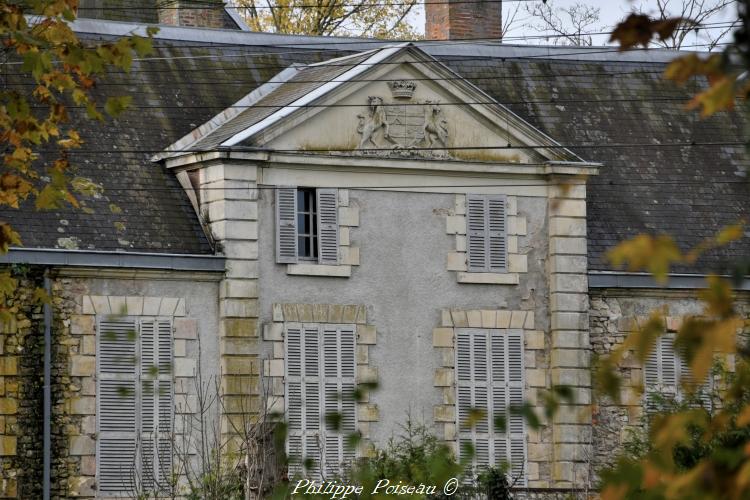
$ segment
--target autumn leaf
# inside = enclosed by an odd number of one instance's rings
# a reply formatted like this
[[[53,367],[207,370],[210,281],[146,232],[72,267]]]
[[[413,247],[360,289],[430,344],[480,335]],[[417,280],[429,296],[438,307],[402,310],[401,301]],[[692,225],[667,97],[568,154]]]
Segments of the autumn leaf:
[[[0,222],[0,252],[7,253],[11,245],[20,245],[21,243],[20,235],[15,231],[14,231],[10,225],[4,222]]]
[[[621,243],[608,251],[606,255],[610,262],[616,267],[626,266],[630,272],[643,271],[649,271],[659,283],[663,284],[667,282],[669,270],[672,265],[682,262],[683,256],[672,237],[665,235],[653,236],[642,234]]]
[[[736,422],[738,426],[745,426],[750,425],[750,403],[742,409],[737,418]]]
[[[736,79],[736,75],[725,75],[712,83],[708,89],[695,95],[685,107],[690,110],[701,107],[701,116],[705,118],[714,114],[719,111],[730,110],[734,107],[736,95],[735,87]]]
[[[653,19],[646,15],[633,13],[617,25],[611,34],[610,42],[620,42],[620,50],[627,50],[636,46],[641,45],[646,48],[653,38],[657,38],[662,41],[668,39],[680,25],[688,25],[693,24],[690,20],[678,17],[665,19]]]
[[[120,97],[109,97],[106,101],[104,108],[106,113],[113,117],[117,116],[127,109],[132,101],[132,96],[122,96]]]
[[[668,64],[664,74],[665,78],[674,81],[679,84],[683,84],[689,80],[692,76],[703,75],[713,79],[720,76],[723,72],[723,57],[719,54],[713,54],[704,58],[695,53],[693,53],[677,58]]]

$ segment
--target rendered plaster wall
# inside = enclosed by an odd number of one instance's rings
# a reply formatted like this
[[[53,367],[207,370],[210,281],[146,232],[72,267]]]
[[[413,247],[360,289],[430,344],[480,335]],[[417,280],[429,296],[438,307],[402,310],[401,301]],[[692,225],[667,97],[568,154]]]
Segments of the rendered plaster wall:
[[[474,310],[518,310],[533,311],[537,330],[547,331],[549,327],[545,265],[547,253],[546,198],[518,197],[518,214],[527,217],[527,232],[518,241],[519,252],[528,255],[528,272],[522,273],[519,285],[485,285],[458,283],[456,273],[446,269],[447,256],[455,250],[455,236],[446,233],[446,219],[455,215],[455,194],[377,192],[349,189],[349,206],[359,208],[359,225],[350,229],[351,245],[359,248],[359,266],[352,268],[351,277],[343,278],[287,275],[287,266],[275,263],[273,190],[259,189],[259,307],[261,324],[266,325],[273,322],[272,307],[275,303],[323,304],[364,304],[367,309],[367,323],[377,329],[377,343],[369,346],[369,364],[378,371],[379,389],[369,397],[379,410],[379,421],[370,423],[370,435],[375,444],[382,446],[391,436],[399,433],[399,424],[404,422],[408,413],[429,425],[433,425],[435,408],[443,404],[443,388],[434,386],[436,369],[442,366],[441,354],[433,346],[433,330],[441,326],[443,309]],[[264,342],[264,356],[271,358],[271,343]],[[534,366],[543,369],[546,361],[534,359]]]
[[[52,498],[91,497],[96,496],[96,318],[99,313],[138,315],[156,314],[174,317],[174,358],[175,404],[194,408],[195,390],[193,382],[198,360],[198,338],[202,349],[202,369],[205,377],[217,376],[218,343],[216,333],[218,322],[218,283],[175,272],[174,275],[141,279],[93,278],[69,275],[57,275],[52,280],[53,334],[52,368]],[[0,397],[0,468],[0,498],[41,498],[42,448],[42,390],[44,325],[42,306],[31,299],[35,289],[43,286],[40,269],[25,270],[14,297],[6,303],[13,315],[11,320],[2,324],[0,339],[1,392]]]
[[[679,326],[681,317],[688,315],[699,315],[704,308],[693,291],[648,290],[628,289],[592,289],[590,295],[590,340],[594,356],[605,356],[622,343],[634,326],[645,320],[655,311],[665,307],[663,316],[668,331],[675,331]],[[599,470],[604,466],[612,464],[622,450],[622,445],[631,437],[631,432],[640,430],[644,424],[642,399],[636,390],[643,383],[642,367],[631,352],[620,365],[619,372],[622,382],[620,404],[616,404],[609,399],[601,396],[594,400],[592,455],[589,459],[594,482]],[[743,293],[737,297],[740,313],[750,318],[750,294]]]

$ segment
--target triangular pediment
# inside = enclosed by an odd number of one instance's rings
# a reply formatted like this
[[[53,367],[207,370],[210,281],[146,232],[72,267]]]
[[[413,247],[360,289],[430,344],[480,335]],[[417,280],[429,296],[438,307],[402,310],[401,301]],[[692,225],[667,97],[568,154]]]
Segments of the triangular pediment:
[[[401,44],[312,65],[289,68],[199,129],[173,146],[172,150],[187,148],[207,150],[223,148],[268,150],[289,153],[350,155],[386,159],[432,159],[524,164],[551,161],[581,161],[576,156],[446,66],[411,44]]]

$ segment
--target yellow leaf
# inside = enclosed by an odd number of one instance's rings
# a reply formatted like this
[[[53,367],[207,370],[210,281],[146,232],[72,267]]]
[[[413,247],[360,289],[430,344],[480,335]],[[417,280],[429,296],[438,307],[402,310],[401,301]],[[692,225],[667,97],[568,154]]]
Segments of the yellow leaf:
[[[720,75],[722,71],[722,58],[720,54],[713,54],[704,59],[695,53],[693,53],[680,57],[668,64],[664,74],[665,78],[675,81],[679,84],[683,84],[692,77],[697,75],[714,76]]]
[[[722,76],[712,83],[708,89],[696,95],[687,105],[687,109],[694,109],[701,106],[701,116],[706,117],[710,116],[720,111],[733,109],[735,101],[735,87],[736,75]]]
[[[747,405],[742,409],[737,418],[736,424],[741,427],[750,424],[750,405]]]
[[[740,468],[736,475],[736,483],[737,489],[741,492],[747,490],[750,485],[750,462],[745,462]]]
[[[743,222],[731,225],[724,228],[719,232],[715,238],[717,245],[724,245],[729,243],[740,239],[744,237],[745,223]]]
[[[606,255],[608,259],[615,267],[626,266],[628,270],[632,272],[645,270],[651,273],[657,282],[666,283],[671,265],[682,262],[684,258],[673,238],[667,235],[661,235],[654,237],[646,234],[642,234],[623,242],[608,251]]]
[[[626,496],[628,489],[627,485],[620,484],[618,485],[609,485],[602,491],[601,496],[601,500],[623,500]]]

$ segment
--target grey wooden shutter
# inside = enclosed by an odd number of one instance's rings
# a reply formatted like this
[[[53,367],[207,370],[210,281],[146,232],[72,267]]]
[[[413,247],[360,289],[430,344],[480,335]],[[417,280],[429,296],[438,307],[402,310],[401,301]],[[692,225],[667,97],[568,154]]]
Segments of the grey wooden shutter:
[[[288,324],[285,330],[286,352],[286,388],[288,437],[287,442],[287,454],[290,458],[289,473],[290,477],[296,475],[301,475],[303,471],[301,465],[304,455],[303,445],[304,431],[304,407],[302,383],[304,359],[302,345],[302,330],[300,325],[294,324]]]
[[[460,453],[468,443],[474,447],[473,466],[477,469],[509,463],[511,467],[509,473],[519,486],[525,484],[526,445],[524,420],[520,414],[508,412],[510,407],[520,407],[523,403],[524,377],[523,352],[523,340],[521,331],[480,330],[457,330],[456,341],[457,412],[458,417]],[[485,416],[477,419],[472,429],[465,425],[470,416],[472,409],[484,411]],[[495,423],[499,418],[506,422],[505,432],[496,428]]]
[[[323,188],[316,189],[317,205],[318,253],[319,264],[325,264],[334,265],[338,264],[339,229],[338,222],[338,193],[337,189]]]
[[[491,462],[490,456],[491,450],[490,438],[492,430],[490,423],[491,411],[489,397],[489,370],[487,342],[488,342],[487,330],[459,330],[456,337],[458,408],[457,416],[459,429],[460,453],[464,453],[465,448],[470,444],[474,451],[472,463],[475,468],[487,467]],[[473,412],[482,412],[480,418],[470,418]],[[472,427],[466,424],[471,420],[475,423]]]
[[[658,394],[675,397],[677,393],[677,387],[679,379],[680,362],[673,348],[674,335],[666,334],[659,337],[647,358],[643,368],[646,404],[646,411],[653,411],[657,409],[656,399]]]
[[[467,194],[467,241],[468,263],[468,270],[474,272],[483,272],[488,271],[488,254],[487,250],[488,242],[488,238],[486,222],[487,218],[486,209],[486,200],[483,196]]]
[[[347,445],[347,437],[356,432],[355,402],[353,396],[355,385],[355,328],[350,325],[323,325],[323,369],[324,381],[323,404],[326,420],[324,461],[326,474],[330,476],[341,476],[354,458],[355,451]],[[332,418],[336,414],[341,425],[336,430]]]
[[[155,397],[158,421],[156,431],[156,441],[157,447],[155,455],[156,462],[155,467],[155,477],[161,486],[171,479],[172,472],[173,414],[174,402],[172,376],[173,354],[172,350],[173,340],[173,328],[171,319],[158,319],[156,322],[158,351],[156,356],[158,372],[158,385]]]
[[[508,361],[507,368],[509,402],[512,407],[520,407],[523,403],[524,377],[524,368],[523,337],[521,331],[512,331],[507,333],[507,357]],[[508,446],[510,454],[510,472],[517,485],[526,485],[526,448],[525,425],[522,416],[515,412],[508,419]]]
[[[291,460],[289,473],[314,477],[320,477],[321,451],[324,445],[321,441],[321,400],[320,349],[319,330],[317,325],[311,324],[302,325],[289,323],[285,325],[285,332],[287,364],[287,413],[289,434],[287,449]]]
[[[141,419],[140,426],[140,444],[139,457],[141,462],[139,477],[144,491],[153,491],[155,486],[155,477],[154,473],[156,461],[155,456],[156,427],[158,423],[156,397],[158,390],[158,383],[157,379],[158,365],[157,357],[158,353],[157,338],[155,323],[153,319],[141,319],[140,324],[140,373],[139,394]]]
[[[140,320],[140,357],[141,361],[140,380],[141,425],[140,476],[143,488],[147,491],[156,491],[165,486],[165,482],[170,478],[172,470],[172,425],[173,403],[172,370],[172,322],[168,319],[149,319]]]
[[[276,249],[277,263],[295,263],[298,261],[297,238],[297,191],[296,187],[277,187],[275,191],[276,213]]]
[[[690,406],[700,406],[710,410],[712,407],[711,393],[712,389],[712,378],[710,374],[702,384],[698,384],[695,388],[700,403],[696,402]],[[686,355],[681,351],[676,354],[677,358],[677,365],[678,371],[677,382],[689,385],[697,384],[696,383],[689,366]],[[682,397],[682,386],[676,388],[678,397]]]
[[[506,199],[504,195],[479,195],[467,194],[467,236],[468,270],[474,272],[505,272],[507,268],[507,260]]]
[[[509,449],[507,434],[509,419],[510,395],[508,385],[508,366],[507,337],[504,333],[494,330],[490,332],[491,350],[492,394],[492,416],[491,424],[494,430],[494,458],[492,462],[495,466],[501,466],[510,462]],[[502,432],[494,427],[500,418],[505,422],[506,429]]]
[[[506,200],[504,195],[491,195],[487,197],[487,229],[488,235],[487,242],[488,268],[490,272],[505,272],[507,268],[506,227]]]
[[[98,392],[97,403],[98,407],[97,416],[98,429],[97,450],[97,477],[98,491],[104,494],[120,493],[129,490],[135,473],[137,436],[136,375],[137,368],[136,363],[137,324],[134,319],[122,318],[112,319],[100,320],[97,329],[97,378]]]

